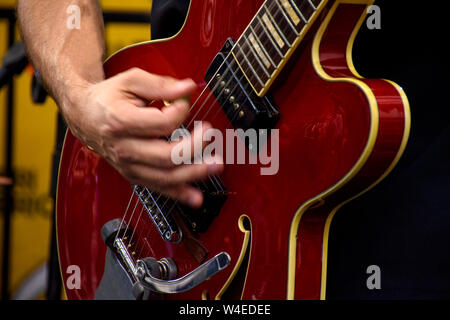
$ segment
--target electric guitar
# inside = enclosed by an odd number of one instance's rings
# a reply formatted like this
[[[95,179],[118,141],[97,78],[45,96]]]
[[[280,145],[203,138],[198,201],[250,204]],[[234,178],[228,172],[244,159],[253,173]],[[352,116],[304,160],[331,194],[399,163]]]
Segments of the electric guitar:
[[[203,208],[194,211],[139,185],[132,185],[92,150],[67,132],[60,167],[57,206],[58,249],[64,283],[72,282],[70,266],[79,266],[81,280],[78,286],[65,286],[68,299],[325,299],[326,290],[328,234],[333,217],[341,206],[374,186],[391,171],[403,153],[409,136],[410,116],[407,97],[399,86],[387,80],[366,79],[357,73],[352,61],[352,46],[358,31],[364,22],[371,0],[226,0],[192,0],[184,26],[176,36],[165,40],[151,41],[125,48],[108,59],[104,66],[107,78],[134,67],[157,74],[194,79],[198,85],[188,123],[204,119],[223,133],[228,129],[259,130],[279,130],[279,165],[277,174],[261,175],[261,163],[226,165],[223,174],[198,184],[205,197]],[[247,155],[268,152],[269,144],[254,148],[244,139],[236,138]]]

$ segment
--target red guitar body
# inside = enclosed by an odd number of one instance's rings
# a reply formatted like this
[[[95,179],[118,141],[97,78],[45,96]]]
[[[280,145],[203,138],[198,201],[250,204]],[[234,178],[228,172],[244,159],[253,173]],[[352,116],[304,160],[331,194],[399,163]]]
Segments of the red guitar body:
[[[221,179],[230,193],[219,215],[205,233],[198,234],[198,238],[209,251],[208,258],[224,251],[232,257],[230,266],[198,286],[182,294],[166,295],[166,299],[218,299],[222,298],[247,299],[325,299],[328,233],[333,216],[340,206],[373,186],[392,170],[404,150],[408,138],[410,118],[407,98],[400,87],[389,81],[364,79],[357,74],[351,59],[352,44],[364,19],[367,7],[374,1],[329,1],[268,93],[282,112],[276,127],[279,131],[280,143],[279,170],[277,175],[260,175],[260,165],[226,165]],[[65,289],[68,299],[93,299],[104,270],[106,248],[99,231],[107,221],[123,217],[132,191],[130,184],[105,161],[74,137],[69,130],[67,134],[60,167],[57,208],[58,245],[62,275],[65,284],[71,274],[66,271],[70,265],[80,266],[81,284],[79,289]],[[179,78],[191,78],[199,84],[197,97],[205,87],[204,76],[211,62],[228,37],[238,38],[262,4],[263,0],[192,0],[187,20],[181,32],[171,39],[140,44],[124,49],[105,62],[106,76],[110,77],[135,66],[149,72]],[[176,262],[180,277],[200,265],[186,250],[184,245],[164,242],[152,223],[146,216],[135,226],[133,220],[128,222],[135,230],[143,250],[139,256],[172,257]],[[223,112],[211,112],[205,118],[203,110],[195,117],[210,121],[214,127],[223,130],[232,126]],[[244,226],[244,220],[250,221],[250,228]],[[215,103],[215,111],[221,107]]]

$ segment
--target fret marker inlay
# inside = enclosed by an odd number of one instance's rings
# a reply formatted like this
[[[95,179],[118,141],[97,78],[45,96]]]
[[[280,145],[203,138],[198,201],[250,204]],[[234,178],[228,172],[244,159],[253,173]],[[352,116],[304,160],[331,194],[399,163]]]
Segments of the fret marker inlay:
[[[266,68],[270,68],[271,64],[267,58],[266,57],[261,48],[254,37],[252,33],[248,36],[248,39],[256,52],[264,64],[265,64]]]
[[[275,28],[267,14],[265,13],[262,17],[262,19],[266,26],[269,31],[277,43],[280,48],[282,48],[286,45],[285,44],[281,37]]]
[[[281,3],[284,8],[288,14],[294,24],[297,25],[301,21],[300,18],[296,13],[294,9],[289,2],[289,0],[281,0]]]

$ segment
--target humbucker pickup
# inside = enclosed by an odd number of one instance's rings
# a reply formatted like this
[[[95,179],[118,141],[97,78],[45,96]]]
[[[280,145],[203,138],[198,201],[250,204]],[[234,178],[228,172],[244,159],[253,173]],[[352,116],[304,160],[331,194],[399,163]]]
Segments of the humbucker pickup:
[[[251,128],[256,129],[273,129],[280,117],[280,111],[272,102],[268,96],[260,97],[256,94],[230,52],[235,42],[231,39],[227,39],[221,51],[216,55],[205,76],[206,81],[210,90],[212,91],[220,105],[235,129],[241,129],[246,130]]]

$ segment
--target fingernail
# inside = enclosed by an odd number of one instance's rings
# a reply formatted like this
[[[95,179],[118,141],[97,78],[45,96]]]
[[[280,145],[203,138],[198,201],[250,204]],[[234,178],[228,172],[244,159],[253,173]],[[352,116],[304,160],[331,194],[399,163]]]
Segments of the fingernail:
[[[194,83],[194,85],[196,84],[192,81],[194,80],[189,79],[185,79],[183,80],[179,80],[177,84],[179,86],[183,88],[187,87],[188,85],[189,87],[193,86]]]

